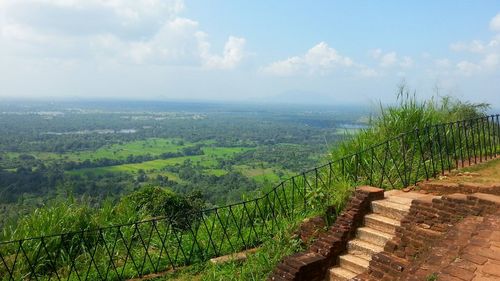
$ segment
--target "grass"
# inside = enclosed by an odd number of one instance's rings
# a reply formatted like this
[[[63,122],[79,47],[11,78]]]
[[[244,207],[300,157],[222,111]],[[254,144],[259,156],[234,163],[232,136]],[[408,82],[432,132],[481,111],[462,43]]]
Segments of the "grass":
[[[277,183],[284,178],[287,178],[293,175],[293,173],[289,171],[282,169],[271,167],[253,167],[249,165],[235,165],[234,168],[246,176],[253,179],[260,184]],[[278,173],[282,173],[282,177],[279,176]]]
[[[161,159],[143,162],[141,163],[135,163],[118,165],[93,168],[87,168],[70,171],[66,172],[69,174],[93,174],[100,175],[98,174],[117,173],[127,173],[136,174],[139,170],[143,170],[148,172],[153,172],[158,171],[167,166],[173,165],[180,164],[189,159],[194,160],[201,158],[203,156],[186,156],[184,157],[179,157],[167,159]]]
[[[282,258],[283,257],[303,250],[304,246],[301,242],[293,233],[300,223],[302,219],[296,219],[292,221],[284,220],[279,222],[281,225],[280,230],[275,235],[263,242],[255,252],[247,255],[246,261],[231,261],[221,264],[213,264],[210,262],[206,262],[184,268],[168,275],[154,279],[155,281],[172,280],[182,281],[195,280],[211,280],[215,281],[226,280],[265,280]],[[306,216],[312,216],[312,213]]]
[[[414,92],[411,92],[406,84],[402,83],[398,88],[397,95],[397,104],[392,106],[386,106],[380,105],[378,112],[374,117],[370,119],[368,128],[359,130],[358,134],[352,135],[347,134],[347,140],[334,147],[331,154],[335,159],[341,156],[364,150],[369,147],[406,132],[410,132],[416,129],[421,129],[428,125],[450,122],[460,120],[475,118],[484,115],[485,110],[490,106],[486,104],[474,104],[453,99],[449,97],[443,97],[439,99],[433,98],[428,100],[420,101]]]
[[[39,276],[49,276],[53,266],[57,266],[60,276],[71,274],[69,259],[75,260],[74,269],[83,274],[89,274],[89,279],[95,279],[99,273],[109,267],[110,262],[107,250],[113,248],[113,260],[117,265],[118,272],[111,272],[112,280],[136,276],[138,271],[146,274],[158,270],[156,260],[160,258],[160,268],[166,268],[170,265],[181,266],[187,264],[197,264],[203,279],[214,280],[261,280],[283,256],[299,250],[299,245],[291,239],[291,232],[300,221],[307,217],[317,214],[317,210],[290,209],[286,210],[272,206],[272,202],[295,198],[290,202],[302,207],[302,197],[291,197],[290,191],[279,190],[275,193],[271,193],[269,199],[251,202],[204,213],[203,218],[186,229],[173,229],[169,220],[160,220],[154,223],[148,222],[128,226],[105,228],[98,232],[77,232],[68,236],[55,236],[44,239],[33,239],[22,242],[22,247],[28,253],[20,257],[14,273],[16,277],[30,271],[29,261],[37,264],[36,271]],[[3,240],[10,240],[17,237],[27,237],[29,233],[41,234],[45,235],[60,231],[65,232],[77,229],[88,229],[98,225],[106,225],[126,222],[137,215],[134,209],[123,205],[113,206],[108,204],[100,209],[94,210],[86,206],[71,206],[62,202],[55,208],[44,208],[23,219],[15,229],[5,230]],[[254,247],[261,245],[261,251],[251,256],[242,267],[237,263],[231,263],[220,266],[201,266],[211,257],[223,255]],[[20,249],[18,242],[0,245],[3,255],[8,257],[7,264],[11,267],[14,261],[10,259]],[[134,259],[146,261],[137,269],[133,263],[124,263],[127,255],[132,255]],[[89,255],[93,255],[96,268],[87,266]],[[8,277],[6,269],[0,266],[0,276]],[[170,258],[166,257],[165,251],[169,252]],[[192,237],[196,234],[196,243]],[[64,240],[64,249],[60,246]]]
[[[105,158],[112,159],[118,159],[122,160],[126,158],[130,155],[136,156],[149,154],[153,156],[157,156],[166,152],[177,152],[187,146],[193,145],[199,143],[191,143],[184,141],[182,145],[179,144],[180,139],[174,138],[150,138],[145,140],[136,141],[120,144],[106,145],[94,151],[89,150],[85,151],[62,153],[63,154],[48,152],[33,152],[25,153],[33,156],[41,160],[62,160],[80,162],[87,160],[93,160]],[[18,157],[21,153],[10,152],[6,155],[10,158]],[[205,142],[198,142],[207,145],[211,143],[209,140]]]
[[[138,163],[124,164],[120,165],[92,168],[88,168],[69,171],[68,174],[90,174],[88,173],[99,175],[99,174],[116,173],[127,173],[136,174],[139,170],[143,170],[149,173],[158,173],[163,170],[163,168],[184,163],[184,161],[189,160],[196,164],[198,164],[204,168],[208,169],[208,173],[219,175],[223,174],[221,169],[215,169],[218,158],[230,158],[235,154],[249,150],[251,148],[241,147],[214,147],[204,147],[203,150],[205,154],[203,155],[185,156],[166,159],[160,159]],[[176,177],[172,177],[173,180]]]

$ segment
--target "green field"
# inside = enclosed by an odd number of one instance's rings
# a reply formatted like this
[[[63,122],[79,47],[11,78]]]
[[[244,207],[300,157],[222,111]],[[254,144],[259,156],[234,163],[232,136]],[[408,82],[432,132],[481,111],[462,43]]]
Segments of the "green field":
[[[285,178],[290,177],[293,173],[285,170],[273,167],[254,167],[247,165],[237,165],[233,167],[244,175],[255,180],[256,181],[263,184],[266,183],[277,183]],[[281,180],[278,173],[283,174]]]
[[[202,148],[205,155],[186,156],[164,159],[159,159],[145,162],[93,168],[88,168],[70,171],[66,172],[69,174],[78,175],[94,174],[95,175],[102,175],[110,173],[125,173],[136,174],[142,169],[151,179],[158,175],[166,176],[171,180],[178,182],[183,182],[176,174],[165,170],[165,167],[179,165],[188,160],[193,164],[200,167],[204,174],[210,175],[221,176],[227,174],[228,170],[217,168],[218,159],[231,159],[235,154],[247,151],[253,148],[241,147],[219,147],[210,146]],[[269,167],[269,164],[266,163],[262,165],[234,165],[232,170],[237,171],[261,184],[276,183],[283,179],[292,175],[292,172],[273,167]],[[281,174],[282,178],[278,175]]]
[[[73,174],[86,174],[90,173],[95,174],[100,174],[124,172],[135,174],[140,170],[142,170],[149,174],[157,173],[161,171],[161,174],[166,174],[161,170],[166,167],[184,163],[184,161],[189,160],[194,164],[200,165],[202,167],[207,169],[216,175],[221,175],[224,170],[216,169],[217,159],[220,158],[231,158],[234,154],[244,152],[252,148],[240,147],[203,147],[204,155],[187,156],[164,159],[153,160],[140,163],[124,164],[120,165],[92,168],[87,168],[67,172]],[[174,180],[174,177],[168,177]]]
[[[165,167],[179,165],[188,160],[194,165],[200,167],[204,174],[210,175],[221,176],[226,174],[230,171],[217,167],[218,160],[223,159],[230,159],[236,154],[247,151],[254,148],[242,147],[217,147],[213,145],[213,141],[206,141],[195,143],[188,142],[177,138],[171,138],[167,139],[159,138],[151,138],[145,140],[135,141],[122,144],[116,144],[104,146],[95,151],[84,151],[63,153],[63,154],[44,152],[31,152],[23,154],[31,155],[40,160],[47,161],[67,161],[82,162],[86,160],[91,161],[104,158],[113,159],[124,160],[130,155],[145,155],[158,156],[166,152],[180,152],[183,148],[199,144],[204,145],[203,149],[204,155],[184,156],[165,159],[159,159],[137,163],[133,163],[109,166],[79,169],[65,172],[71,175],[104,175],[110,173],[125,173],[136,174],[141,170],[145,172],[151,179],[159,175],[166,176],[171,180],[181,183],[182,181],[177,174],[165,170]],[[281,179],[292,174],[288,171],[271,166],[267,163],[257,163],[254,165],[234,165],[232,170],[237,171],[261,184],[274,183],[279,182],[281,173]],[[7,158],[14,158],[19,157],[20,153],[6,153]]]
[[[122,160],[131,155],[135,156],[140,155],[145,155],[149,154],[153,156],[157,156],[167,152],[179,152],[182,148],[196,144],[184,141],[180,145],[181,139],[169,138],[171,139],[153,138],[145,140],[135,141],[123,144],[116,144],[104,146],[94,151],[85,151],[65,153],[60,154],[48,152],[35,152],[23,153],[26,154],[31,155],[40,160],[60,160],[80,162],[87,160],[95,160],[104,158],[113,159],[118,159]],[[7,153],[8,158],[13,158],[18,157],[21,153]],[[211,143],[209,140],[205,142],[199,142],[207,145]]]

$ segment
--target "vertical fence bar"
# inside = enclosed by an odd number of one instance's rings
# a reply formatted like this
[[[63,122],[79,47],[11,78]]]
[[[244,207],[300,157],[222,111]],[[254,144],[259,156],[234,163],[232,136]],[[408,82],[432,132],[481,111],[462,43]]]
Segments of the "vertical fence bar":
[[[294,216],[295,204],[295,186],[293,182],[295,177],[294,175],[291,179],[292,181],[292,186],[291,203],[291,211],[292,217]]]
[[[468,165],[470,165],[471,159],[471,157],[469,145],[469,141],[466,123],[465,119],[463,122],[463,127],[464,137],[466,149],[467,157],[468,161]]]
[[[304,205],[304,210],[308,209],[307,208],[307,200],[306,196],[307,198],[306,191],[306,177],[305,172],[302,174],[303,178],[303,191],[304,197],[303,201]]]
[[[486,138],[485,130],[484,117],[481,117],[481,128],[483,139],[483,159],[485,160],[489,159],[487,157],[488,154],[487,149],[488,151],[488,146]]]
[[[317,191],[318,187],[318,179],[319,181],[318,176],[318,172],[317,168],[314,169],[315,173],[315,188]]]
[[[481,163],[483,158],[483,145],[484,145],[481,140],[481,130],[479,122],[482,119],[480,118],[476,118],[475,121],[476,123],[477,139],[479,151],[479,163]]]
[[[439,157],[441,169],[441,174],[444,175],[445,168],[444,167],[442,152],[441,138],[440,135],[439,125],[437,125],[434,127],[436,132],[437,137],[437,141],[439,153]]]
[[[454,122],[449,123],[449,124],[451,135],[453,147],[453,158],[455,163],[455,167],[458,168],[458,158],[456,144],[455,134],[454,127]]]
[[[489,157],[489,159],[492,159],[493,157],[493,153],[492,138],[490,122],[490,116],[487,116],[487,123],[488,139],[489,153],[488,151]]]
[[[422,144],[419,132],[419,131],[418,127],[416,130],[418,145],[419,143],[419,149],[422,161],[419,162],[419,166],[421,162],[423,165],[426,178],[426,180],[429,180],[429,175],[426,162],[425,159],[424,151],[422,147]],[[417,169],[417,174],[415,178],[415,183],[417,182],[418,178],[418,171]]]
[[[369,150],[371,151],[370,155],[371,153],[370,168],[370,185],[373,185],[373,173],[374,157],[374,149],[373,147]]]
[[[408,184],[407,169],[407,165],[406,161],[407,161],[406,157],[407,151],[405,139],[406,134],[402,134],[400,135],[401,143],[401,151],[402,155],[403,175],[404,180],[403,181],[403,185],[407,186]]]
[[[432,176],[433,178],[436,174],[436,170],[434,158],[434,153],[433,148],[432,141],[430,133],[430,127],[428,126],[427,125],[426,130],[427,139],[429,146],[430,155],[432,170]]]
[[[471,135],[472,147],[473,151],[472,151],[474,158],[474,164],[477,164],[477,153],[475,139],[475,132],[473,120],[470,120],[469,122],[471,125],[470,132],[472,136]]]
[[[451,170],[450,155],[449,146],[448,142],[449,142],[447,135],[446,126],[446,124],[442,124],[441,126],[442,128],[444,140],[445,145],[446,163],[448,168],[448,172],[452,171]]]
[[[499,119],[500,115],[498,113],[496,116],[496,135],[496,141],[495,146],[496,144],[495,151],[495,156],[498,156],[499,152],[500,136],[500,124]]]
[[[494,117],[496,117],[495,128],[496,128],[495,141],[496,139],[495,146],[495,156],[498,156],[499,152],[500,136],[500,124],[499,119],[500,115],[498,114]]]

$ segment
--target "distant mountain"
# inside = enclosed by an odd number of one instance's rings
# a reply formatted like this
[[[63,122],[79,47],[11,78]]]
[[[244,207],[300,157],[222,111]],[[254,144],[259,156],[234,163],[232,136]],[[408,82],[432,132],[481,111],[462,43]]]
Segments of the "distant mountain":
[[[334,97],[333,93],[325,93],[312,91],[302,90],[293,90],[289,91],[286,91],[280,94],[272,96],[267,99],[268,102],[284,103],[297,104],[324,105],[329,104],[337,104],[341,103],[338,98]]]

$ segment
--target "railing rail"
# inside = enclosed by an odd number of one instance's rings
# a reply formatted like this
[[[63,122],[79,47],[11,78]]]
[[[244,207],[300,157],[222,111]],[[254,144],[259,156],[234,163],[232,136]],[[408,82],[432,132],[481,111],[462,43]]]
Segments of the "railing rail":
[[[434,125],[404,133],[380,143],[307,171],[283,181],[258,198],[190,214],[191,220],[180,225],[173,217],[164,217],[89,230],[0,242],[0,280],[118,280],[171,270],[178,267],[204,261],[210,258],[255,247],[292,219],[305,216],[311,209],[309,196],[311,191],[330,187],[340,180],[347,179],[354,184],[367,184],[385,188],[401,188],[472,163],[477,163],[496,157],[500,151],[500,123],[498,114],[466,120]]]

